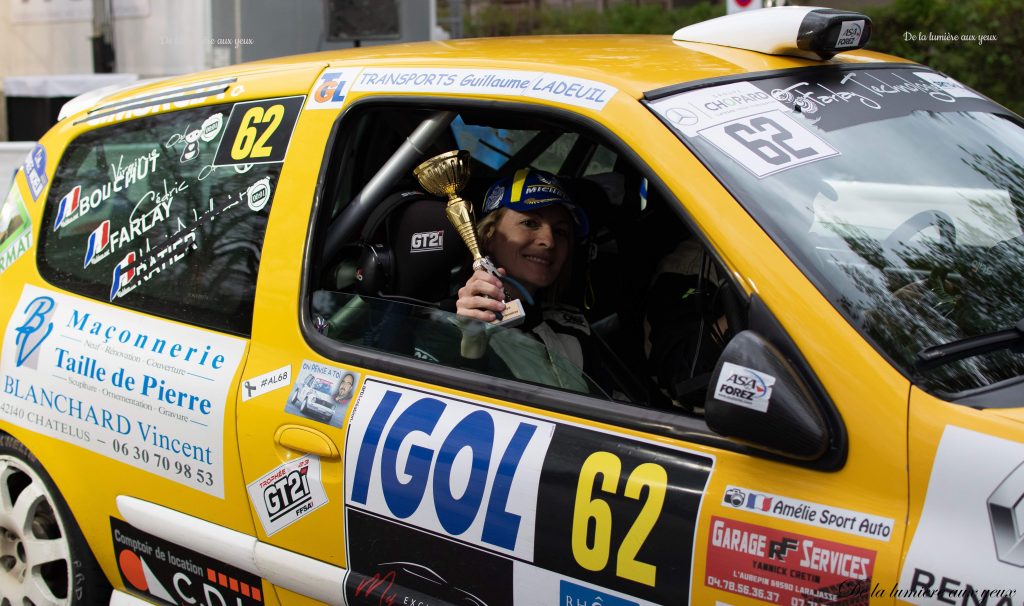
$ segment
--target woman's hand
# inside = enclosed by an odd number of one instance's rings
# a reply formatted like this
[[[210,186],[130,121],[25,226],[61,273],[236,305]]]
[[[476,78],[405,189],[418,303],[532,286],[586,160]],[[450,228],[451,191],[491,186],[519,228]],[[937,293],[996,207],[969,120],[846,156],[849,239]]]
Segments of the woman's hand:
[[[487,322],[492,322],[497,318],[496,314],[505,310],[504,295],[504,290],[501,280],[483,270],[476,270],[463,287],[459,289],[456,305],[457,314]],[[505,269],[498,268],[498,273],[505,276]]]

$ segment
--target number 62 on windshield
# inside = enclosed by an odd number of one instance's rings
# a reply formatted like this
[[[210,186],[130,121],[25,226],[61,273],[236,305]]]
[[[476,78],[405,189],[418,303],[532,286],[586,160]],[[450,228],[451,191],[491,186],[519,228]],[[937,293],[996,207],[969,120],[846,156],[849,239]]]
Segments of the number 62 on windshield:
[[[700,135],[728,155],[758,178],[762,178],[774,173],[840,154],[836,150],[781,111],[771,111],[700,130]]]

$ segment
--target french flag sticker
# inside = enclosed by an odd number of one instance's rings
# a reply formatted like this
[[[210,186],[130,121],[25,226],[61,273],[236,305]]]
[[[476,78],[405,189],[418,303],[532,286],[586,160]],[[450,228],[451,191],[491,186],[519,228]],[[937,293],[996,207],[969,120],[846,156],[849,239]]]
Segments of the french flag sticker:
[[[83,267],[88,267],[96,255],[106,249],[110,241],[110,221],[106,220],[89,235]]]
[[[112,286],[109,300],[112,301],[121,294],[121,288],[131,283],[135,276],[136,272],[134,265],[136,260],[136,256],[134,252],[129,252],[114,268],[112,278]]]
[[[771,507],[772,499],[756,493],[752,493],[748,495],[746,508],[764,511],[768,511]]]
[[[80,202],[81,186],[76,186],[60,200],[54,225],[53,230],[56,231],[60,228],[66,217],[70,217],[75,214],[78,210]]]

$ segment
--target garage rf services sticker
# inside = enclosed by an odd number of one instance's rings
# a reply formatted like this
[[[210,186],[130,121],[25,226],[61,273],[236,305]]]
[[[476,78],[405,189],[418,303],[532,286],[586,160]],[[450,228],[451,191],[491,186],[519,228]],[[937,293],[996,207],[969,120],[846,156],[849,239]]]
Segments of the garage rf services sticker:
[[[248,493],[265,531],[268,536],[272,535],[327,503],[328,501],[321,479],[319,457],[308,455],[301,458],[284,463],[247,486]]]
[[[876,551],[725,518],[713,516],[707,548],[705,584],[709,587],[778,605],[845,604],[865,597],[870,590]]]

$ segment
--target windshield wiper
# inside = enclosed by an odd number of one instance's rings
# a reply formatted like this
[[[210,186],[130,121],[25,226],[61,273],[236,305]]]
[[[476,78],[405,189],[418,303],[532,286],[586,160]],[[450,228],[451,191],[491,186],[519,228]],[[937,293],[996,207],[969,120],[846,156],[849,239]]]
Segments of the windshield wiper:
[[[1021,319],[1011,328],[978,335],[923,349],[917,355],[915,366],[918,370],[927,370],[963,359],[1015,346],[1024,343],[1024,319]]]

